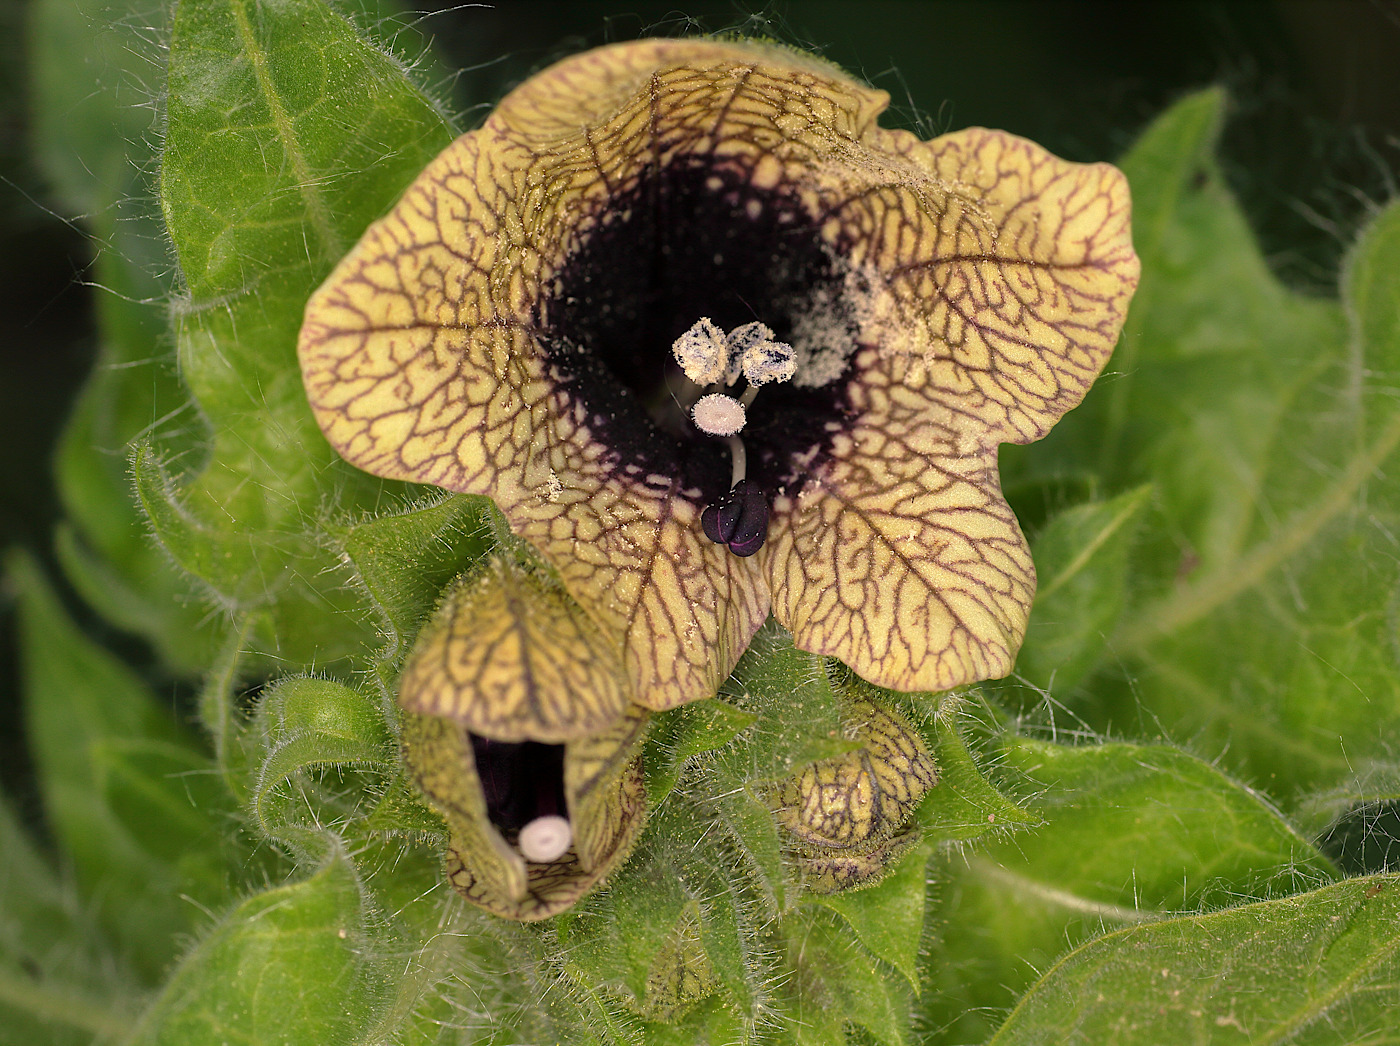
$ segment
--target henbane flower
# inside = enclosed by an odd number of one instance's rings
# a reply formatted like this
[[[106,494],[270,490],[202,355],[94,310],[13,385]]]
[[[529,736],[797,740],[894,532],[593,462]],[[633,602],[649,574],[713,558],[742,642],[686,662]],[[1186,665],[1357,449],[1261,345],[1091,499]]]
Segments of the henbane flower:
[[[888,98],[824,63],[783,49],[713,41],[653,40],[606,47],[565,60],[527,81],[427,168],[390,214],[372,227],[309,302],[299,352],[310,403],[328,439],[350,463],[380,475],[489,495],[619,649],[633,700],[656,710],[712,695],[770,610],[804,649],[837,657],[871,682],[902,690],[936,690],[1007,673],[1023,635],[1035,581],[1028,548],[998,486],[997,445],[1038,439],[1084,395],[1113,349],[1137,276],[1125,179],[1111,166],[1069,164],[1010,134],[971,128],[927,141],[876,125]]]

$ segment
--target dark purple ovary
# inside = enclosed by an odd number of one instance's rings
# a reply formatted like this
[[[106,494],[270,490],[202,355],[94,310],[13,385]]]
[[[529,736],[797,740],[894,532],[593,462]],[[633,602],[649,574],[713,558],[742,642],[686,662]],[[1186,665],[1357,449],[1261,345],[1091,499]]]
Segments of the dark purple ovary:
[[[726,545],[733,554],[743,557],[751,556],[761,548],[766,538],[769,510],[765,495],[756,483],[747,479],[739,481],[726,495],[703,511],[701,517],[702,528],[709,539],[716,543]]]

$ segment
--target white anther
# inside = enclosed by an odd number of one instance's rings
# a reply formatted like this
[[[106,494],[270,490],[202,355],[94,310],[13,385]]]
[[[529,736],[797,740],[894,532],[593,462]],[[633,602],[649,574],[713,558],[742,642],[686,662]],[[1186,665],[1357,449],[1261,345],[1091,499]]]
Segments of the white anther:
[[[750,386],[757,386],[775,382],[785,382],[791,379],[796,371],[795,352],[790,344],[767,340],[753,345],[746,350],[741,361],[742,370]]]
[[[535,863],[547,863],[557,860],[568,850],[572,843],[572,831],[570,823],[566,818],[556,815],[548,815],[536,818],[525,825],[520,831],[517,842],[520,851],[526,860]]]
[[[758,321],[754,321],[739,326],[730,331],[725,340],[726,349],[728,356],[726,384],[733,384],[742,372],[744,356],[755,346],[773,339],[774,333],[768,326]]]
[[[689,379],[698,385],[705,386],[721,381],[730,367],[730,356],[723,331],[707,317],[702,317],[673,342],[672,348],[675,359]]]
[[[697,427],[702,431],[713,436],[731,436],[739,432],[744,426],[746,418],[745,408],[738,400],[723,394],[715,393],[701,397],[692,408],[692,417]]]

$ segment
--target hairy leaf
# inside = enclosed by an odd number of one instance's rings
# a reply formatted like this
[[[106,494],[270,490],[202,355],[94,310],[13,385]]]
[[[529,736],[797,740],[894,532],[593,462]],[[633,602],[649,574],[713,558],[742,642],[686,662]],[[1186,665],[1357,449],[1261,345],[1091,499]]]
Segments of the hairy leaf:
[[[30,6],[31,82],[34,100],[36,158],[53,187],[58,209],[79,217],[91,237],[99,356],[61,440],[55,460],[55,478],[68,518],[57,536],[57,550],[71,582],[108,620],[148,638],[167,661],[186,671],[198,670],[218,644],[218,631],[191,597],[190,585],[145,538],[125,467],[125,446],[132,440],[157,428],[171,447],[190,448],[204,433],[175,374],[166,311],[169,289],[163,231],[147,185],[155,169],[156,98],[166,7],[143,0],[38,0]]]
[[[1258,796],[1194,757],[1167,747],[1112,744],[1073,747],[1019,737],[1009,739],[1000,758],[1005,773],[1020,772],[1040,794],[1030,806],[1044,824],[963,855],[949,855],[935,866],[931,923],[932,945],[921,1015],[935,1042],[960,1042],[983,1038],[991,1029],[985,1008],[1009,1007],[1021,989],[1065,947],[1108,929],[1159,919],[1170,913],[1229,902],[1241,896],[1265,896],[1331,877],[1332,865]]]
[[[399,512],[388,511],[331,534],[353,567],[356,579],[385,620],[392,641],[384,656],[394,663],[407,652],[407,646],[450,581],[482,558],[493,544],[488,520],[492,509],[485,498],[457,495]]]
[[[349,616],[324,613],[328,606],[348,611],[356,604],[335,558],[315,534],[324,499],[332,498],[342,511],[374,505],[381,485],[341,465],[311,421],[293,355],[304,300],[367,223],[389,206],[415,171],[452,136],[442,116],[405,77],[400,63],[365,40],[343,16],[316,0],[271,5],[244,0],[183,4],[176,11],[171,40],[165,145],[159,194],[187,297],[177,328],[182,375],[213,430],[209,461],[183,481],[144,466],[143,501],[156,520],[158,535],[181,563],[225,601],[243,609],[266,608],[268,634],[262,640],[296,661],[326,660],[354,650],[363,633]]]
[[[178,966],[141,1021],[131,1043],[189,1046],[235,1042],[270,1046],[353,1041],[369,1030],[390,993],[392,964],[383,950],[388,942],[348,859],[338,852],[306,880],[266,890],[247,899],[220,922]]]
[[[1202,1041],[1221,1044],[1386,1042],[1394,1040],[1396,1007],[1400,1002],[1400,879],[1382,876],[1345,881],[1303,895],[1121,930],[1076,949],[1044,975],[989,1042],[994,1046],[1056,1041],[1113,1042],[1125,1045]]]
[[[1017,660],[1015,678],[1046,693],[1071,690],[1099,661],[1108,638],[1115,629],[1126,598],[1128,575],[1128,553],[1151,489],[1142,487],[1106,501],[1076,506],[1053,517],[1031,544],[1039,579],[1027,637]]]
[[[330,679],[298,677],[280,681],[264,693],[255,723],[262,739],[260,764],[254,768],[247,790],[251,816],[262,832],[305,855],[321,856],[330,839],[327,833],[330,810],[348,804],[352,810],[361,800],[357,788],[336,787],[345,780],[343,771],[365,770],[382,775],[394,774],[394,751],[381,705],[364,694]],[[336,771],[335,781],[320,785],[318,771]]]
[[[203,904],[218,903],[225,890],[223,819],[231,810],[207,759],[127,666],[86,638],[68,617],[32,560],[15,554],[7,563],[10,579],[19,592],[28,735],[48,818],[82,889],[133,964],[146,976],[154,978],[175,951],[177,935],[190,927],[200,912],[183,894]]]
[[[73,883],[59,876],[36,850],[6,801],[0,796],[0,1022],[10,1042],[50,1042],[59,1045],[114,1041],[126,1032],[131,1020],[128,1000],[137,988],[129,970],[114,959],[108,937],[84,909]]]

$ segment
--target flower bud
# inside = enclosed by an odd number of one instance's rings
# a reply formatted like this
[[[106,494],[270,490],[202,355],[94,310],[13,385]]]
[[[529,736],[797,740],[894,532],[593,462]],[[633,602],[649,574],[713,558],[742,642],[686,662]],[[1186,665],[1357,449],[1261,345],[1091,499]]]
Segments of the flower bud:
[[[583,896],[625,860],[645,817],[645,795],[638,751],[651,713],[626,701],[619,660],[575,604],[544,576],[498,561],[454,584],[417,641],[401,675],[399,701],[406,712],[402,741],[404,758],[416,783],[449,824],[448,881],[470,901],[506,919],[533,920],[556,915]]]
[[[918,829],[904,827],[919,802],[937,780],[937,767],[922,738],[902,714],[864,699],[850,701],[847,718],[861,747],[842,755],[813,762],[782,782],[769,794],[778,822],[788,834],[808,887],[823,894],[873,884],[918,840]]]

